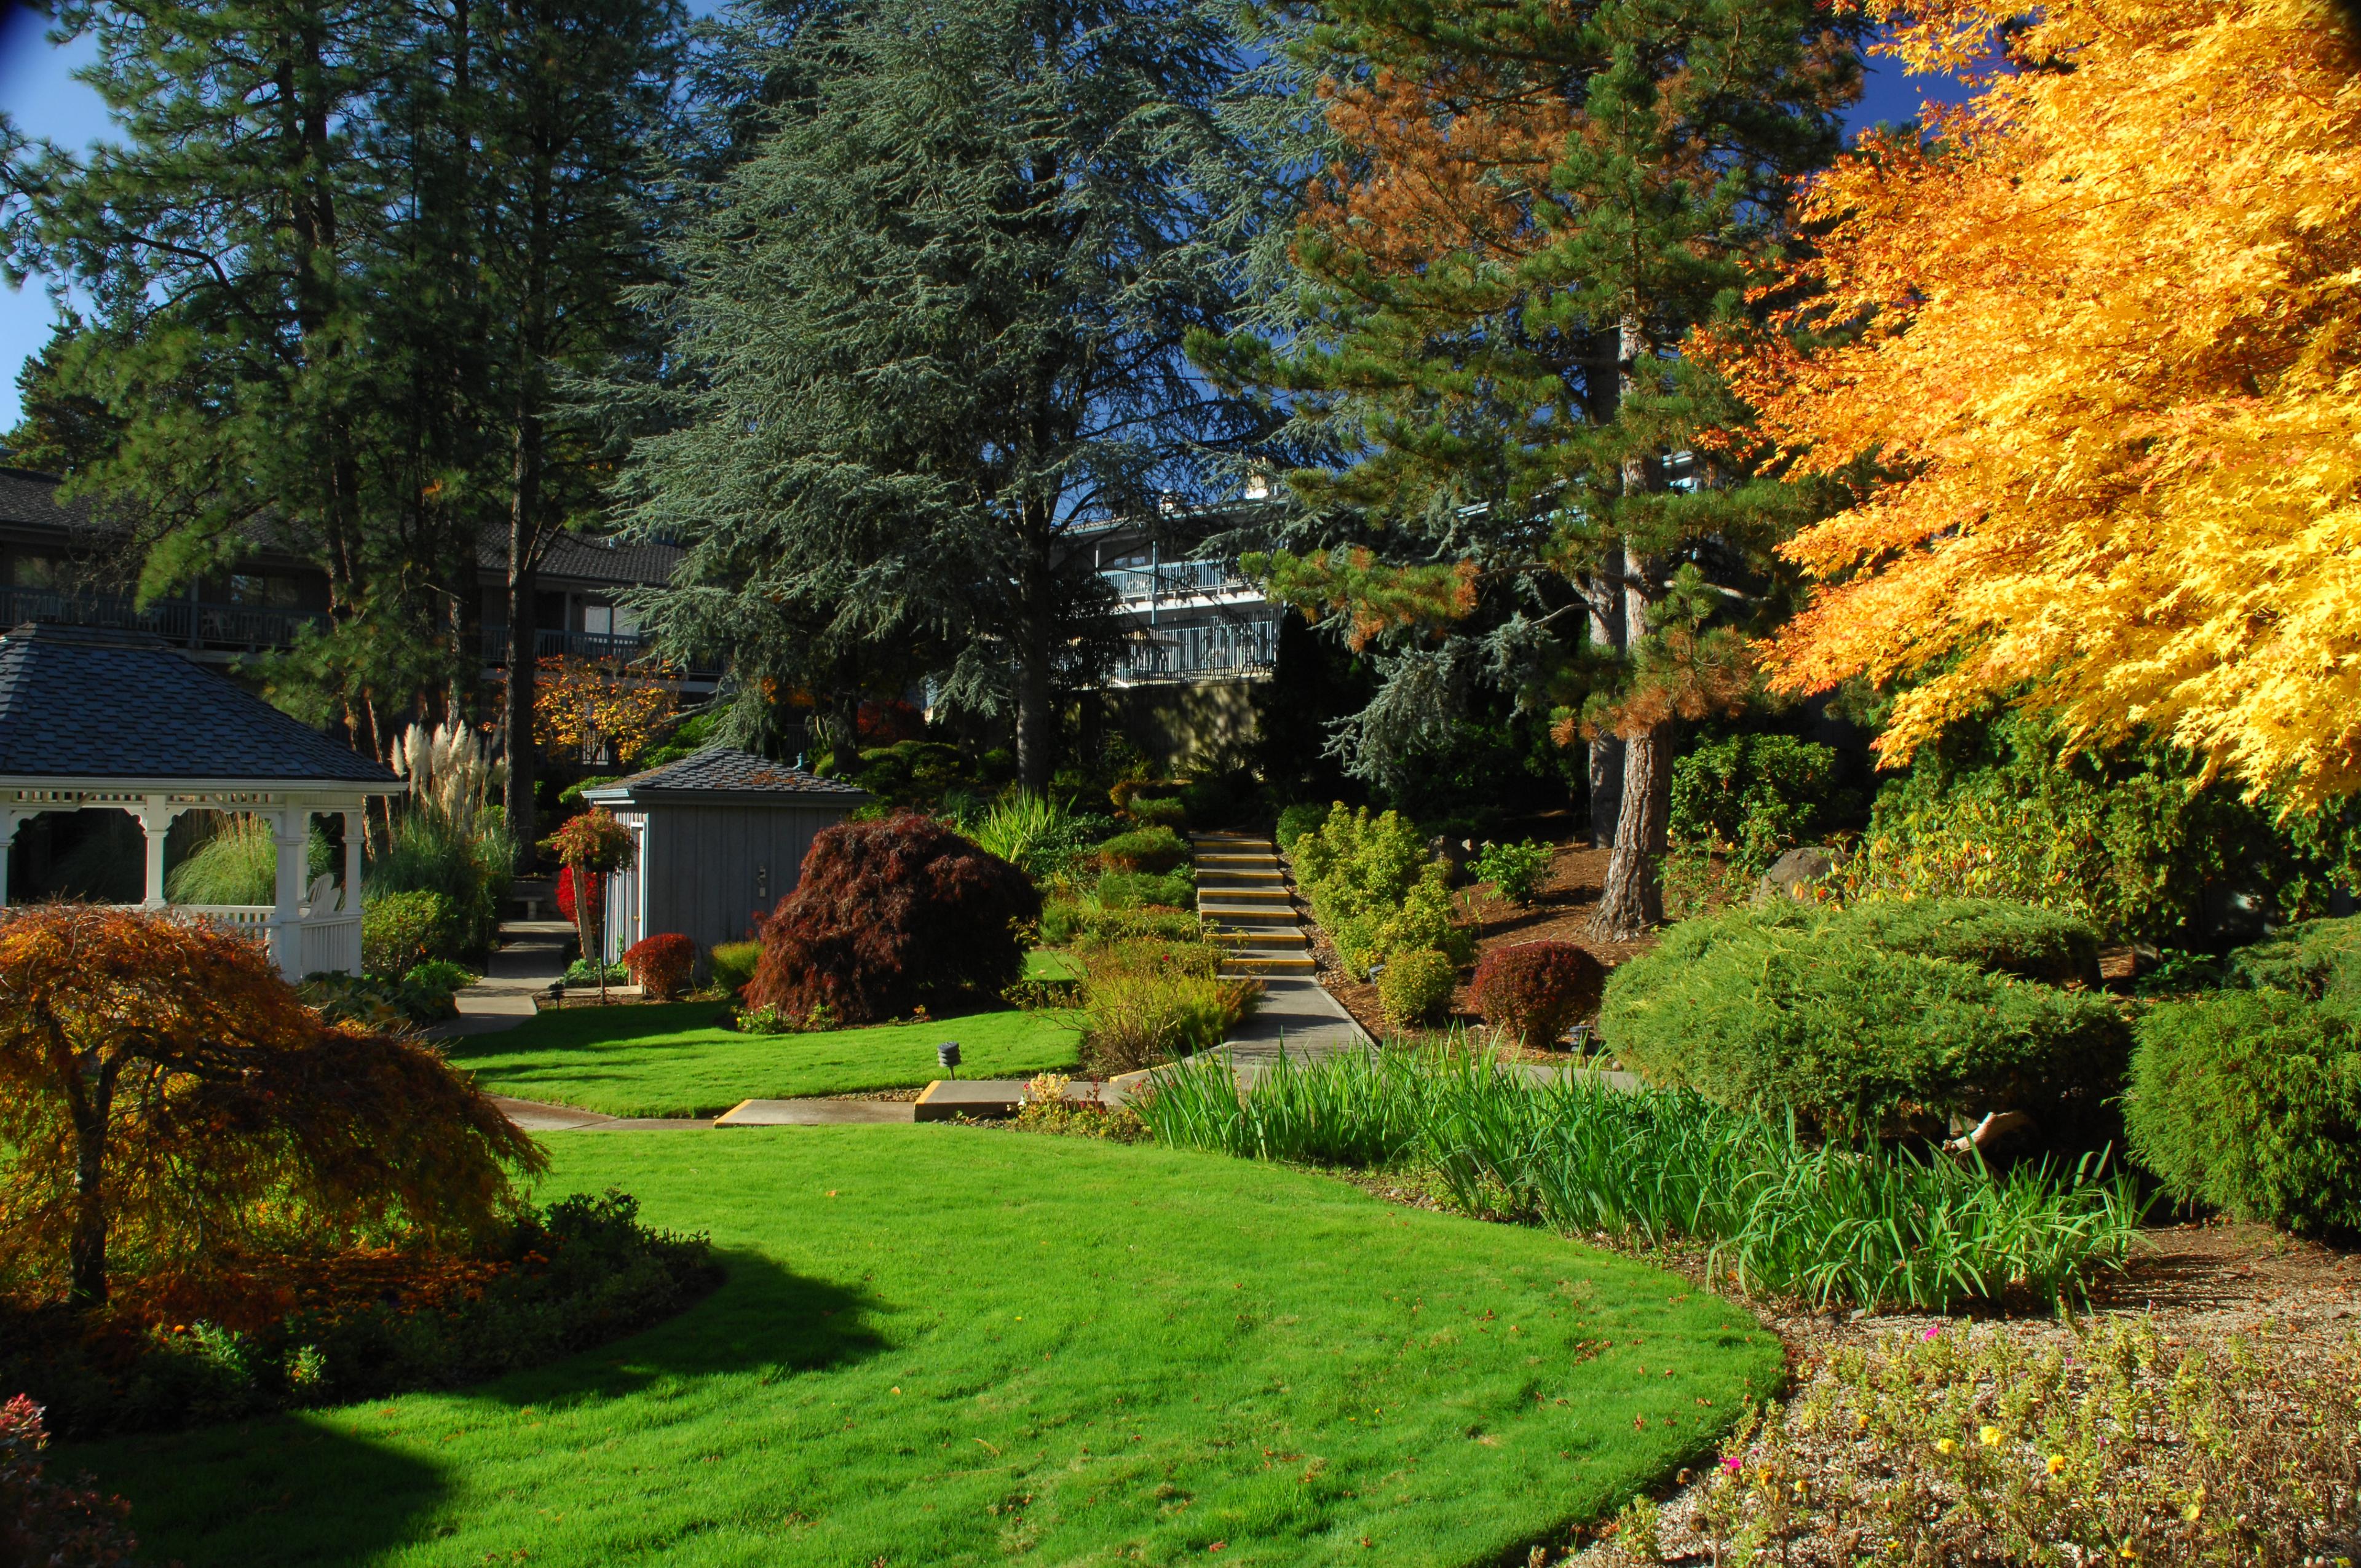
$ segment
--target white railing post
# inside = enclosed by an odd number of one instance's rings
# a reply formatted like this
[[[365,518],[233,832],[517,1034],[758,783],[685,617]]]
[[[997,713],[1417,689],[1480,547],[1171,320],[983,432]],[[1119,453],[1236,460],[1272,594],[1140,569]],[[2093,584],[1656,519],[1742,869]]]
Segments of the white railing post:
[[[144,908],[153,911],[164,908],[168,902],[165,890],[167,841],[172,820],[172,815],[166,796],[151,795],[146,796],[138,815],[144,831],[146,846]]]
[[[362,857],[365,811],[347,809],[342,812],[345,860],[345,883],[341,907],[343,912],[358,919],[363,914],[362,883]],[[356,976],[362,974],[362,950],[357,923],[346,953],[347,971]]]
[[[269,950],[283,977],[291,981],[302,979],[301,927],[300,907],[303,894],[310,813],[302,808],[288,807],[271,814],[277,858],[273,911],[269,929]]]

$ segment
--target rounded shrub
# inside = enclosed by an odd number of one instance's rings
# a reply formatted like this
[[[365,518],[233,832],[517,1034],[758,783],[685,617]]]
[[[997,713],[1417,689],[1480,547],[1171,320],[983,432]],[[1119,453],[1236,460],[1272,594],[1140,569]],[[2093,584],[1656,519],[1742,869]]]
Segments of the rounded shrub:
[[[762,925],[762,957],[743,995],[749,1006],[792,1017],[807,1017],[824,1006],[844,1024],[881,1021],[925,1005],[938,1011],[976,997],[995,997],[1024,973],[1024,930],[1041,917],[1040,895],[1021,870],[931,819],[906,813],[882,821],[840,824],[819,832],[803,863],[797,885]]]
[[[1188,818],[1187,807],[1182,800],[1176,796],[1155,796],[1135,795],[1126,809],[1134,822],[1148,826],[1160,826],[1170,829],[1177,829],[1186,825]]]
[[[2086,920],[2067,912],[1988,898],[1945,897],[1941,898],[1867,900],[1820,915],[1825,927],[1891,950],[1953,960],[1982,970],[2059,985],[2079,982],[2094,988],[2099,983],[2099,935]]]
[[[367,973],[396,980],[431,960],[456,957],[462,940],[458,911],[450,899],[439,893],[422,890],[375,894],[365,903],[363,914],[363,967]]]
[[[708,953],[709,970],[714,984],[727,994],[735,996],[752,977],[762,949],[759,941],[749,941],[716,944]]]
[[[1285,807],[1279,815],[1274,837],[1277,847],[1283,853],[1290,852],[1297,840],[1307,834],[1317,834],[1327,820],[1334,806],[1314,803],[1298,803]]]
[[[1193,877],[1184,867],[1159,875],[1115,871],[1102,872],[1095,891],[1102,907],[1115,910],[1153,906],[1187,909],[1193,905],[1195,894]]]
[[[697,951],[694,940],[680,933],[660,933],[643,938],[626,950],[621,958],[630,974],[650,997],[673,1001],[686,991],[694,969]]]
[[[1573,944],[1553,941],[1534,941],[1495,948],[1484,955],[1475,972],[1471,991],[1475,1005],[1500,1039],[1533,1048],[1551,1048],[1562,1042],[1574,1023],[1598,1006],[1607,977],[1604,966],[1587,951]]]
[[[1169,872],[1190,860],[1189,845],[1170,827],[1150,826],[1125,832],[1102,842],[1096,850],[1103,864],[1112,871],[1158,874]]]
[[[1897,1112],[1971,1117],[2002,1109],[2024,1110],[2053,1132],[2092,1120],[2119,1082],[2130,1045],[2127,1025],[2110,1002],[1941,958],[1879,947],[1857,927],[1824,919],[1756,919],[1741,916],[1686,923],[1654,951],[1615,970],[1607,986],[1600,1017],[1605,1042],[1623,1062],[1659,1084],[1690,1086],[1720,1103],[1776,1113],[1790,1109],[1831,1133],[1872,1130]]]
[[[2158,1176],[2177,1201],[2203,1203],[2235,1218],[2263,1221],[2299,1231],[2361,1229],[2361,1045],[2351,1027],[2298,994],[2265,988],[2156,1005],[2139,1022],[2125,1109],[2127,1140],[2134,1157]]]
[[[2251,987],[2270,987],[2318,1002],[2329,1018],[2361,1028],[2361,916],[2303,921],[2284,927],[2263,940],[2235,951],[2226,966],[2233,982]]]
[[[1385,963],[1377,981],[1380,1009],[1389,1023],[1403,1028],[1432,1021],[1450,1001],[1455,981],[1455,968],[1449,955],[1432,949],[1415,949],[1394,953]]]

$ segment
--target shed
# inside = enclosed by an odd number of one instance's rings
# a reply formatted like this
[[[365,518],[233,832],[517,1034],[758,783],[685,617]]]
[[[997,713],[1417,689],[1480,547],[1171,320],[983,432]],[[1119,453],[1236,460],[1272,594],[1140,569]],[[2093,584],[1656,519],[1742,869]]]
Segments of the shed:
[[[744,751],[717,745],[658,768],[584,791],[585,803],[608,809],[631,830],[635,840],[633,868],[610,877],[608,892],[608,955],[610,961],[644,936],[670,932],[689,936],[701,949],[745,938],[751,927],[795,886],[814,837],[873,798],[865,791]]]
[[[51,828],[65,815],[113,811],[131,819],[123,831],[145,838],[143,908],[175,908],[263,939],[288,979],[322,971],[361,972],[361,816],[368,797],[398,795],[407,786],[386,767],[321,734],[145,633],[35,623],[0,636],[0,906],[8,901],[11,866],[25,862],[33,846],[17,840],[27,822]],[[167,841],[175,819],[194,809],[256,816],[269,822],[279,855],[273,904],[170,906],[166,898]],[[340,817],[344,849],[343,871],[305,882],[306,847],[314,813]]]

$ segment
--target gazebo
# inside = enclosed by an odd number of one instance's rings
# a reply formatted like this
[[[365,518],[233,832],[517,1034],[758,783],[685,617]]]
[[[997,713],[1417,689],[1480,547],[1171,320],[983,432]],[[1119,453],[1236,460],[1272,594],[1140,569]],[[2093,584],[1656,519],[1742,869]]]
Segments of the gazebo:
[[[814,836],[873,799],[866,791],[742,751],[715,745],[655,769],[583,791],[585,803],[609,810],[633,833],[636,848],[632,869],[610,876],[607,898],[609,960],[644,936],[671,932],[689,936],[702,950],[745,937],[751,925],[795,886]]]
[[[135,632],[35,623],[0,636],[0,906],[9,900],[8,866],[21,825],[47,814],[116,810],[133,818],[145,835],[144,908],[166,909],[166,843],[175,818],[193,809],[251,815],[269,822],[278,852],[272,905],[177,906],[192,916],[245,931],[266,942],[282,974],[291,980],[320,971],[361,972],[361,817],[368,797],[399,795],[407,785],[382,765],[333,741],[152,638]],[[303,880],[313,814],[342,817],[344,874]]]

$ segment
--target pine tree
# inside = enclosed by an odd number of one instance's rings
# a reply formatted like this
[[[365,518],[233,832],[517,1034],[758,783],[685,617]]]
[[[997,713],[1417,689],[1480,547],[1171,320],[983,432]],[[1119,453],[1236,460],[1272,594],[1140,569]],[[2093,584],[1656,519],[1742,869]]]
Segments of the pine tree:
[[[1837,110],[1859,91],[1858,21],[1813,0],[1599,0],[1488,5],[1339,0],[1301,43],[1345,150],[1317,183],[1297,243],[1291,331],[1193,345],[1224,384],[1275,387],[1295,399],[1300,423],[1337,447],[1337,462],[1291,475],[1291,486],[1352,549],[1278,555],[1267,564],[1279,593],[1389,647],[1386,685],[1342,737],[1360,772],[1394,767],[1482,683],[1564,705],[1562,736],[1592,735],[1592,830],[1615,849],[1596,930],[1626,939],[1661,916],[1655,864],[1665,836],[1674,722],[1741,701],[1749,681],[1730,604],[1776,607],[1767,553],[1807,501],[1755,473],[1741,433],[1746,411],[1681,352],[1691,330],[1735,306],[1751,262],[1779,237],[1788,181],[1838,151]]]
[[[1105,592],[1063,540],[1076,523],[1201,491],[1203,452],[1253,434],[1262,416],[1208,390],[1180,352],[1187,331],[1225,328],[1232,307],[1230,240],[1199,182],[1239,157],[1215,111],[1235,66],[1229,38],[1211,10],[1186,0],[881,0],[852,12],[810,16],[741,69],[789,93],[750,152],[704,191],[667,246],[679,282],[664,299],[676,381],[661,402],[662,429],[638,442],[630,486],[635,528],[689,541],[688,586],[654,612],[673,644],[726,645],[758,704],[765,671],[791,679],[854,648],[938,647],[945,698],[983,708],[1014,706],[1020,778],[1044,787],[1056,760],[1059,688],[1082,677]]]

